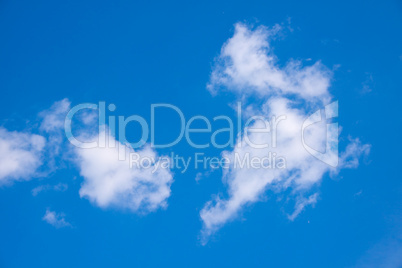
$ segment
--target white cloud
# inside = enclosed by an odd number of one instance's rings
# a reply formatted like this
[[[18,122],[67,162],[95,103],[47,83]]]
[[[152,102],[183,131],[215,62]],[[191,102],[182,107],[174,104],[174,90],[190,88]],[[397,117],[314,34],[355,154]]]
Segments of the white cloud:
[[[134,151],[131,147],[121,144],[111,137],[110,141],[117,146],[108,145],[104,148],[98,147],[91,149],[74,148],[76,155],[76,161],[79,166],[81,175],[84,179],[80,191],[80,196],[88,199],[94,204],[102,208],[113,207],[128,209],[135,212],[145,213],[167,206],[167,199],[170,195],[170,186],[173,181],[173,177],[169,167],[162,166],[158,166],[159,162],[149,167],[138,167],[134,166],[130,168],[129,153],[137,153],[142,157],[149,157],[153,159],[158,159],[155,151],[148,146],[146,146],[140,150]],[[99,137],[109,137],[102,130],[98,136],[92,138],[97,141]],[[125,160],[119,160],[119,151],[124,152]]]
[[[80,113],[78,119],[80,123],[81,141],[90,138],[97,139],[104,137],[117,146],[115,147],[86,149],[74,148],[65,155],[60,153],[64,140],[64,133],[63,133],[65,116],[70,109],[70,103],[68,99],[64,99],[55,103],[48,109],[38,114],[42,120],[39,129],[43,136],[26,133],[10,132],[0,127],[0,184],[15,180],[27,180],[36,175],[46,176],[51,171],[64,162],[55,163],[55,159],[62,155],[64,160],[72,160],[76,162],[84,179],[79,193],[81,197],[89,199],[92,203],[102,208],[111,207],[125,208],[137,212],[148,212],[167,206],[167,199],[170,195],[170,186],[173,181],[173,177],[169,166],[162,165],[158,162],[148,168],[130,168],[129,154],[135,152],[142,156],[147,156],[157,160],[157,153],[147,145],[140,150],[135,151],[130,147],[122,144],[107,135],[105,131],[101,131],[99,135],[94,135],[97,125],[94,120],[98,117],[95,113]],[[60,183],[53,186],[48,184],[39,186],[32,190],[32,195],[36,196],[41,192],[50,190],[63,191],[67,189],[68,185]],[[49,222],[57,218],[55,213],[48,211],[44,219]],[[119,161],[119,152],[125,151],[126,160]],[[47,167],[46,171],[42,169],[40,174],[36,174],[39,167],[45,163]],[[60,223],[64,223],[62,218]],[[58,225],[58,221],[53,221]]]
[[[10,132],[5,129],[0,127],[0,185],[9,183],[13,181],[28,180],[37,175],[36,173],[38,168],[42,165],[43,161],[42,155],[45,144],[45,138],[38,135],[28,133],[16,132]]]
[[[307,151],[302,142],[302,134],[306,143],[318,151],[327,150],[326,157],[331,158],[337,157],[338,151],[337,147],[326,145],[327,137],[337,136],[338,128],[332,128],[328,129],[325,121],[308,126],[302,133],[302,125],[308,117],[319,109],[330,103],[332,98],[328,90],[331,75],[327,68],[318,62],[310,66],[302,67],[299,62],[291,61],[284,67],[279,66],[268,41],[278,32],[278,26],[271,29],[260,27],[252,30],[243,24],[236,24],[234,36],[224,44],[208,85],[208,89],[215,93],[221,90],[228,90],[235,91],[243,99],[251,96],[264,100],[264,105],[256,107],[252,105],[244,109],[248,116],[258,115],[271,120],[270,133],[249,133],[248,138],[255,144],[262,144],[276,139],[276,148],[271,141],[269,148],[258,149],[246,142],[245,137],[239,139],[233,151],[226,151],[222,154],[231,160],[230,168],[224,171],[223,181],[227,184],[227,198],[218,196],[206,204],[200,213],[203,223],[202,238],[205,243],[209,236],[221,227],[228,221],[235,218],[244,206],[259,201],[268,190],[279,192],[291,189],[290,198],[296,199],[295,210],[288,218],[293,221],[304,209],[308,205],[315,205],[319,193],[309,194],[313,186],[317,185],[327,173],[335,174],[342,168],[357,167],[359,155],[368,153],[370,145],[362,145],[358,139],[351,140],[345,151],[341,155],[338,167],[334,168],[317,159]],[[261,158],[267,156],[270,152],[284,158],[286,163],[286,168],[253,168],[249,166],[234,166],[236,157],[244,159],[245,155]],[[252,123],[251,128],[262,128],[264,123],[260,120]],[[283,115],[287,117],[276,124],[272,124],[274,117],[278,118]],[[332,114],[333,110],[327,110],[328,114]],[[276,125],[276,132],[272,129]]]
[[[65,216],[64,213],[57,213],[48,209],[47,209],[45,214],[42,219],[44,221],[57,228],[70,227],[72,227],[72,225],[68,222],[65,220]]]
[[[70,102],[66,99],[61,100],[63,101],[56,102],[47,110],[38,114],[42,121],[39,130],[42,135],[38,135],[27,132],[8,131],[4,128],[0,127],[0,185],[10,183],[13,181],[25,180],[29,180],[33,177],[44,176],[50,171],[42,169],[40,173],[38,170],[44,163],[47,167],[54,168],[54,162],[55,158],[59,153],[63,137],[62,132],[64,125],[64,118],[70,106]]]
[[[244,24],[239,23],[235,25],[235,34],[223,45],[220,55],[217,60],[216,65],[212,73],[208,89],[214,93],[223,87],[243,94],[255,92],[263,96],[270,94],[292,94],[299,95],[305,99],[320,98],[326,98],[328,95],[329,79],[331,75],[329,69],[319,62],[307,67],[301,67],[301,62],[290,60],[286,66],[282,68],[277,65],[277,60],[271,49],[269,42],[279,32],[281,28],[278,24],[271,29],[261,26],[252,31]]]

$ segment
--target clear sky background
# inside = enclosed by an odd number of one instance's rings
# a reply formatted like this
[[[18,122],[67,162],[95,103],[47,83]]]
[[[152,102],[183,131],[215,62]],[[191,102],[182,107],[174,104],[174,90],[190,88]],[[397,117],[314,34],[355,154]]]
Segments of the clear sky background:
[[[129,116],[135,114],[150,119],[150,105],[154,103],[171,103],[180,108],[188,118],[199,113],[210,118],[219,115],[226,115],[236,120],[236,114],[230,105],[236,98],[228,93],[212,96],[206,88],[214,61],[224,43],[233,35],[235,23],[241,22],[256,26],[281,24],[285,30],[271,43],[281,65],[294,58],[308,64],[319,60],[333,72],[329,91],[339,103],[340,148],[344,149],[349,135],[371,145],[370,155],[361,159],[358,168],[341,170],[337,176],[324,175],[318,188],[319,198],[314,207],[308,207],[292,222],[286,216],[293,208],[276,201],[278,197],[267,192],[262,201],[246,206],[239,217],[223,226],[204,246],[200,241],[201,220],[200,212],[210,197],[225,190],[219,170],[196,182],[197,171],[193,168],[182,174],[176,170],[166,208],[143,214],[116,208],[99,208],[78,194],[83,179],[74,163],[58,159],[59,167],[48,175],[0,187],[0,267],[356,267],[402,267],[402,185],[400,176],[402,115],[400,111],[402,94],[402,1],[396,1],[254,1],[140,2],[130,1],[4,1],[0,2],[0,125],[10,131],[29,131],[35,133],[40,120],[37,113],[49,108],[55,101],[67,98],[74,104],[104,101],[117,105],[116,115]],[[198,150],[210,156],[219,156],[222,149],[212,148],[195,150],[183,141],[174,147],[157,151],[164,154],[172,152],[188,157]],[[159,119],[157,137],[168,140],[175,136],[178,122],[164,113]],[[42,219],[47,209],[61,213],[71,226],[56,228]],[[134,127],[127,134],[137,138]],[[36,194],[31,191],[43,187]]]

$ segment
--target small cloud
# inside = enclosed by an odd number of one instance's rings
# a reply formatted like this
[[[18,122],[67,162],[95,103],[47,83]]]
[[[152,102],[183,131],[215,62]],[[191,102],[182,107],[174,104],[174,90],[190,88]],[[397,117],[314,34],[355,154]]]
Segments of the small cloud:
[[[398,268],[402,267],[402,238],[400,233],[398,233],[398,230],[394,230],[395,233],[387,236],[382,239],[376,244],[375,244],[364,253],[358,260],[354,268],[380,267]]]
[[[63,192],[67,190],[68,189],[68,185],[63,183],[58,183],[60,184],[52,185],[48,184],[44,185],[41,185],[36,187],[31,191],[33,196],[36,196],[41,192],[49,191],[50,190]]]
[[[47,165],[50,170],[54,170],[59,167],[59,163],[57,163],[57,158],[61,153],[63,144],[65,139],[63,130],[66,116],[70,109],[71,102],[66,98],[64,99],[53,103],[51,107],[39,113],[39,116],[42,120],[39,129],[43,134],[47,136],[47,146],[45,151],[47,152],[46,158],[48,158]]]
[[[293,32],[294,30],[291,26],[291,17],[287,17],[287,27],[290,32]]]
[[[58,191],[66,191],[68,189],[68,185],[66,184],[60,183],[58,184],[53,187],[53,190]]]
[[[306,206],[310,205],[314,206],[315,205],[317,201],[318,193],[316,193],[306,198],[299,198],[296,203],[294,212],[290,215],[288,215],[288,219],[292,221],[303,211]]]
[[[37,177],[39,168],[43,163],[43,153],[46,142],[45,137],[34,134],[7,130],[0,126],[0,185],[12,183],[10,182],[15,181],[29,180],[33,177]]]
[[[338,173],[340,168],[357,168],[359,164],[359,158],[362,157],[367,157],[369,154],[371,149],[371,145],[369,144],[362,144],[360,140],[358,138],[354,139],[350,137],[349,138],[349,143],[344,152],[341,153],[339,159],[339,163],[338,169],[333,172]]]
[[[338,44],[340,43],[340,40],[338,39],[330,39],[326,38],[328,39],[323,39],[321,40],[321,44],[325,45],[329,45]]]
[[[360,196],[362,194],[363,190],[361,190],[356,193],[353,195],[356,197]]]
[[[47,191],[49,189],[50,185],[42,185],[38,186],[33,189],[32,188],[32,192],[31,190],[33,196],[37,196],[40,192]]]
[[[54,103],[50,108],[42,112],[38,115],[42,118],[42,122],[39,128],[43,131],[47,133],[52,133],[57,132],[63,129],[64,125],[64,120],[66,115],[70,108],[70,104],[71,104],[69,100],[65,98],[65,99],[62,100]]]
[[[362,84],[362,88],[361,92],[362,94],[366,94],[372,92],[372,91],[374,87],[374,82],[373,75],[370,73],[366,73],[366,78],[364,82]]]
[[[57,213],[48,209],[47,209],[45,214],[42,220],[48,223],[56,228],[71,227],[73,226],[68,222],[66,221],[64,217],[65,217],[64,213]]]
[[[195,180],[197,183],[202,179],[210,176],[210,174],[215,170],[209,170],[205,172],[198,172],[196,175]]]
[[[341,66],[341,64],[334,64],[333,67],[332,71],[333,70],[334,71],[338,70]]]
[[[196,174],[195,181],[197,182],[201,180],[203,175],[201,172],[200,172]]]

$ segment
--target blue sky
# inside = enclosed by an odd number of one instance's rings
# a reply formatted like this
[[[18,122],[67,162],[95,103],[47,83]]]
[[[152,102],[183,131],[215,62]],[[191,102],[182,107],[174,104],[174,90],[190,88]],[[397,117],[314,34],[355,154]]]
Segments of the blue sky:
[[[0,85],[2,96],[0,100],[0,208],[0,267],[206,267],[402,267],[402,229],[400,163],[402,119],[399,112],[402,82],[402,5],[400,1],[368,1],[352,2],[248,1],[154,2],[150,3],[82,1],[59,3],[40,1],[1,1],[0,6]],[[341,160],[352,143],[358,148],[350,153],[353,162],[340,162],[339,169],[322,169],[321,163],[310,170],[317,176],[313,184],[306,184],[301,177],[289,188],[278,182],[280,191],[268,184],[257,194],[232,210],[228,208],[243,192],[231,192],[231,186],[242,179],[231,169],[228,182],[222,176],[222,171],[198,170],[191,166],[185,173],[173,168],[158,176],[140,175],[151,180],[165,178],[157,192],[162,200],[149,201],[149,188],[128,188],[146,199],[138,209],[132,200],[113,196],[109,199],[96,191],[98,175],[104,166],[91,160],[102,154],[89,155],[71,147],[58,125],[45,125],[68,108],[83,103],[114,103],[117,109],[107,115],[123,116],[138,115],[150,121],[152,104],[167,103],[178,106],[187,119],[200,114],[210,119],[224,114],[236,122],[237,114],[233,107],[240,100],[256,114],[261,114],[263,105],[274,106],[275,97],[298,103],[306,116],[327,104],[325,97],[339,103],[339,152]],[[166,111],[157,115],[155,137],[162,142],[172,141],[179,131],[177,113]],[[233,148],[193,148],[184,140],[173,146],[154,150],[159,155],[175,154],[188,157],[200,152],[211,157],[221,155],[222,151],[234,152]],[[269,42],[263,48],[276,57],[274,63],[268,63],[265,69],[241,68],[251,62],[254,50],[244,51],[245,60],[235,61],[244,44],[259,48],[261,40]],[[306,96],[298,76],[313,65],[316,76],[303,73],[308,78],[329,81],[328,85],[312,87],[325,91]],[[140,137],[138,125],[127,126],[127,137],[134,140]],[[308,157],[291,171],[299,174],[311,163]],[[204,143],[210,141],[210,135],[196,134],[193,141]],[[21,166],[10,171],[9,159],[14,157]],[[32,153],[32,158],[18,158],[21,151]],[[213,131],[225,126],[221,121],[212,124]],[[270,80],[277,70],[284,78]],[[290,217],[298,205],[304,204],[301,211]],[[300,63],[299,67],[291,70],[288,63]],[[91,132],[78,122],[81,133]],[[222,70],[235,70],[233,75],[222,74]],[[12,140],[14,150],[4,149]],[[139,178],[130,173],[130,182]],[[207,89],[210,84],[219,92]]]

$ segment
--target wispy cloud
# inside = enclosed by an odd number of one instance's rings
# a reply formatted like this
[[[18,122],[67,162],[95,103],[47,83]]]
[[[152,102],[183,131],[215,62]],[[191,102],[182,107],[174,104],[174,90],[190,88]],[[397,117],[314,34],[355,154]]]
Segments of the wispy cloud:
[[[362,94],[366,94],[372,92],[375,85],[373,77],[374,76],[370,73],[366,73],[366,78],[364,82],[362,83],[362,87],[361,92]]]
[[[72,227],[72,226],[70,223],[65,220],[65,216],[64,213],[57,213],[48,209],[47,209],[45,214],[42,219],[44,221],[55,227],[55,228]]]
[[[64,121],[67,114],[70,109],[71,102],[66,98],[59,101],[54,102],[49,109],[47,109],[39,113],[39,117],[42,120],[39,129],[47,139],[46,150],[47,156],[46,154],[47,159],[46,163],[49,170],[49,172],[56,170],[60,166],[60,162],[57,162],[59,157],[62,156],[62,150],[64,141]]]
[[[67,190],[68,189],[68,185],[63,183],[59,183],[55,185],[53,185],[47,184],[38,186],[31,190],[33,196],[37,196],[39,193],[44,192],[51,190],[59,192],[63,192]]]
[[[402,267],[402,237],[400,233],[397,233],[392,236],[387,237],[383,239],[366,251],[364,255],[359,259],[354,267],[357,268],[375,268],[379,267],[394,268],[398,268]]]
[[[40,124],[40,129],[45,132],[50,133],[58,132],[64,128],[64,120],[66,115],[70,108],[70,101],[67,99],[63,99],[63,100],[55,102],[50,108],[44,111],[42,111],[39,115],[42,119],[41,126]]]
[[[292,221],[304,210],[306,206],[316,204],[318,195],[318,193],[315,193],[307,198],[303,197],[299,197],[296,202],[294,212],[290,215],[288,215],[288,218]]]

